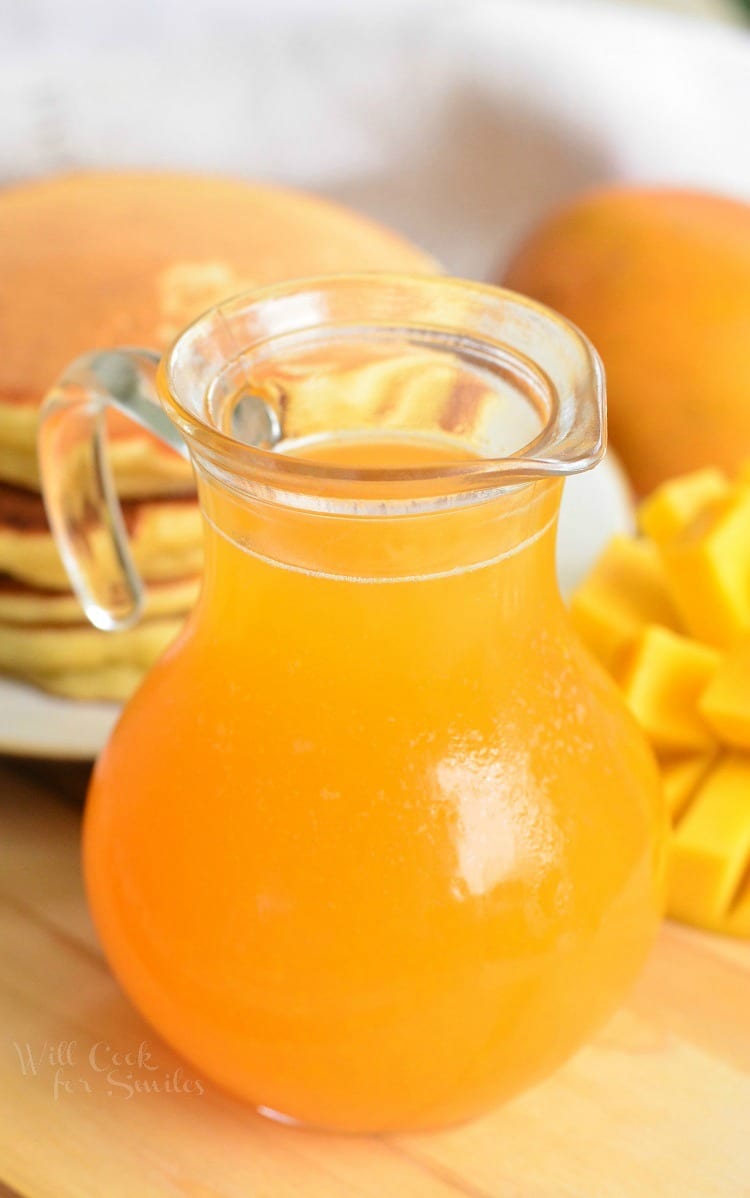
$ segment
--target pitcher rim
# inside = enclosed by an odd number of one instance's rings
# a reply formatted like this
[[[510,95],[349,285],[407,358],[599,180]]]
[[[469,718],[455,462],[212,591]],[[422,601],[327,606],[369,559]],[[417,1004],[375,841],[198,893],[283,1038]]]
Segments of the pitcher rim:
[[[444,275],[368,271],[318,274],[244,290],[207,308],[176,336],[161,358],[157,373],[157,390],[164,409],[200,456],[233,473],[248,474],[289,490],[305,490],[305,483],[317,491],[323,483],[337,490],[355,482],[362,498],[374,484],[387,487],[389,496],[424,487],[432,494],[492,489],[536,480],[560,478],[589,470],[603,459],[606,448],[606,397],[603,365],[595,348],[579,327],[555,310],[520,293],[473,280]],[[278,303],[283,300],[324,293],[329,288],[375,286],[462,294],[536,316],[578,349],[579,361],[574,390],[551,404],[535,437],[509,454],[498,457],[469,457],[464,461],[414,466],[344,466],[268,449],[238,439],[189,408],[173,378],[177,355],[219,316],[227,330],[226,314]],[[560,426],[560,409],[573,405],[578,430],[566,436]],[[236,346],[239,353],[252,353],[252,342]],[[415,317],[414,328],[426,327]],[[474,338],[492,344],[489,336]]]

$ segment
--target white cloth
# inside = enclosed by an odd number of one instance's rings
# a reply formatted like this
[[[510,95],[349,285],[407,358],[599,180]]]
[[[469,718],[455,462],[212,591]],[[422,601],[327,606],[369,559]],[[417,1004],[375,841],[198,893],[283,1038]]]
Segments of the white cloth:
[[[750,196],[750,155],[745,153],[750,96],[750,36],[718,24],[594,0],[317,0],[110,0],[106,5],[78,0],[0,0],[0,178],[15,178],[57,167],[84,165],[166,165],[228,172],[311,187],[355,204],[424,242],[456,273],[484,276],[519,231],[552,203],[585,185],[612,177],[688,183]]]

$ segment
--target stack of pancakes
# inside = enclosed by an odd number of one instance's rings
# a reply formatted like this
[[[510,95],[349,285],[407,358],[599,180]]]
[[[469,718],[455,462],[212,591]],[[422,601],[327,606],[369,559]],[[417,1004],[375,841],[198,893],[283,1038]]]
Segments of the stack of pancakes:
[[[126,344],[163,350],[187,323],[214,303],[237,292],[292,277],[346,270],[432,271],[433,261],[391,233],[339,207],[305,195],[221,179],[161,174],[83,174],[41,181],[0,191],[0,670],[60,694],[82,698],[125,699],[178,630],[198,593],[201,564],[201,522],[191,473],[185,462],[123,417],[112,414],[109,425],[111,462],[136,560],[146,584],[147,604],[143,622],[125,632],[103,633],[88,625],[70,589],[46,520],[39,489],[36,440],[41,399],[69,361],[89,350]]]

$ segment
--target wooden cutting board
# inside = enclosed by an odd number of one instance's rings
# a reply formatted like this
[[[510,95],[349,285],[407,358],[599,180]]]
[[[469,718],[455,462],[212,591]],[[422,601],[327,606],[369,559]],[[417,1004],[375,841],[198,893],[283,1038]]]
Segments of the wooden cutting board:
[[[80,806],[69,798],[69,775],[51,770],[42,783],[8,764],[0,766],[0,1198],[348,1198],[750,1198],[750,946],[666,925],[635,992],[599,1036],[549,1081],[483,1120],[447,1132],[382,1138],[325,1136],[273,1125],[211,1087],[162,1045],[125,1000],[107,969],[86,914],[78,860]]]

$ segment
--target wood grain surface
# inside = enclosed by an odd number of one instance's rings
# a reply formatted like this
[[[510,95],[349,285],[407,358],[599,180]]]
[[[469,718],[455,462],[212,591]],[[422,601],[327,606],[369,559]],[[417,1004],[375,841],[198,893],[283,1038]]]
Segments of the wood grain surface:
[[[42,773],[0,764],[0,1198],[389,1198],[750,1198],[750,946],[666,924],[642,977],[626,1003],[599,1036],[552,1079],[484,1119],[451,1131],[386,1138],[343,1137],[299,1131],[269,1123],[212,1087],[161,1043],[133,1010],[110,976],[86,913],[79,868],[80,808],[71,798],[85,777],[47,766]]]

